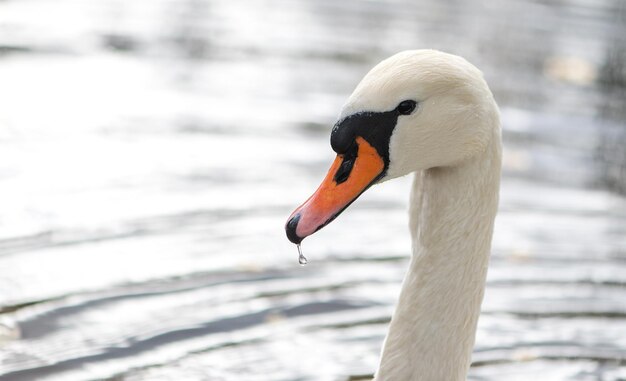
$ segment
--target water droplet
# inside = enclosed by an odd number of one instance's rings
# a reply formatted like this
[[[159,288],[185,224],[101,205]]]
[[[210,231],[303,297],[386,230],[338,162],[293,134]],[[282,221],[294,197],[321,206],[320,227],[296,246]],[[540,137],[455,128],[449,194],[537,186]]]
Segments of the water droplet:
[[[308,262],[307,258],[303,255],[300,244],[297,244],[298,253],[299,255],[299,259],[298,257],[299,264],[303,266],[307,264]]]

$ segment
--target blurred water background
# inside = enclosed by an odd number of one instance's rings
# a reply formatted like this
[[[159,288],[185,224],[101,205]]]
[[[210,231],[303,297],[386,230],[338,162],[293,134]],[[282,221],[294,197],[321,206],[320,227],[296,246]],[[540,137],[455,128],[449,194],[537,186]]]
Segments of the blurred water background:
[[[298,267],[296,249],[284,237],[283,225],[289,213],[315,189],[334,157],[328,143],[329,131],[343,102],[366,71],[383,58],[403,49],[436,48],[464,56],[483,70],[502,109],[505,149],[504,175],[491,264],[470,380],[626,381],[626,4],[623,0],[514,1],[216,0],[147,1],[1,0],[0,9],[0,380],[355,380],[372,375],[410,253],[407,225],[408,178],[374,187],[333,224],[303,243],[310,265]]]

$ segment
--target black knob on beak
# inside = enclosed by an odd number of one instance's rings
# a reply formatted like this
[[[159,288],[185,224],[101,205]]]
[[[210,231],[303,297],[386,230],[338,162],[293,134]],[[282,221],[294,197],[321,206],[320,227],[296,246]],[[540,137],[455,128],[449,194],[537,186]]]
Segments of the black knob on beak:
[[[338,154],[344,154],[353,146],[355,142],[355,138],[354,129],[349,123],[352,117],[348,117],[335,124],[331,133],[330,141],[332,149]]]

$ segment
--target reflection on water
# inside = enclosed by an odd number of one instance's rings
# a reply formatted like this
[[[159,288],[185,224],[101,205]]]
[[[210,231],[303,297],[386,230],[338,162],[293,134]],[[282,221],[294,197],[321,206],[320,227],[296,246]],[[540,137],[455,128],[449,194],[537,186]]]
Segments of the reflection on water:
[[[369,67],[399,49],[433,47],[464,55],[483,70],[501,106],[506,150],[502,197],[487,288],[470,378],[474,380],[626,380],[626,205],[626,113],[626,3],[621,0],[561,3],[522,1],[501,2],[315,1],[145,1],[7,0],[0,3],[0,189],[0,377],[4,380],[355,380],[372,374],[409,255],[406,212],[409,179],[385,184],[367,193],[335,223],[306,242],[310,265],[299,267],[281,226],[292,209],[314,189],[332,158],[327,136],[342,102]]]

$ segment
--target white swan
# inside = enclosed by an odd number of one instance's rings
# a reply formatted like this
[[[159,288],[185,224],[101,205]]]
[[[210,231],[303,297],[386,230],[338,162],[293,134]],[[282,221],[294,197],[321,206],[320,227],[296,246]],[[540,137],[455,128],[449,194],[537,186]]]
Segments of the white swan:
[[[415,172],[410,205],[410,227],[413,243],[413,255],[383,348],[380,364],[374,379],[381,381],[464,381],[470,364],[477,322],[484,291],[494,220],[497,208],[501,162],[501,140],[498,108],[481,72],[461,57],[431,50],[402,51],[379,63],[361,81],[345,105],[331,135],[331,146],[338,154],[328,174],[316,192],[290,216],[286,226],[288,238],[295,243],[325,226],[372,184]]]

